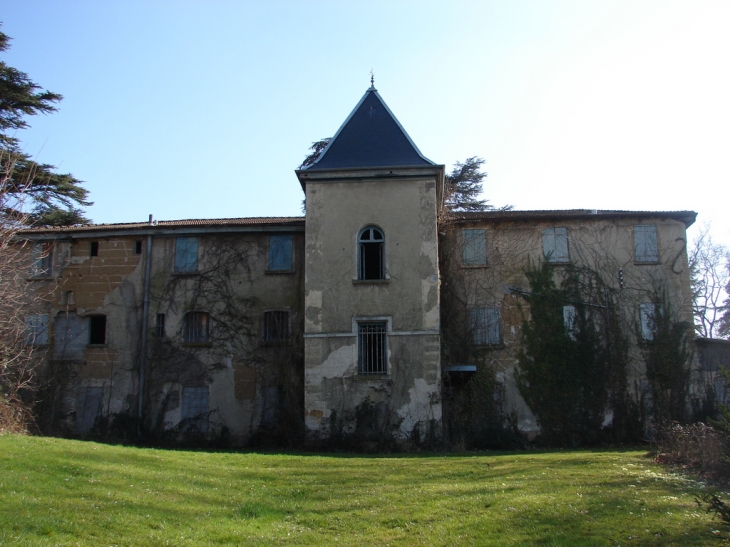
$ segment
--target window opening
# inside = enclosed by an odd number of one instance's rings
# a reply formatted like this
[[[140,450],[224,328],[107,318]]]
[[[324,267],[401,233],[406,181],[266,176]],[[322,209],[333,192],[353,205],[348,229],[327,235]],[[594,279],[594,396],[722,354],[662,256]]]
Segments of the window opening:
[[[198,237],[176,237],[175,258],[175,272],[182,273],[189,273],[198,271]]]
[[[88,433],[93,427],[97,419],[101,414],[102,409],[103,387],[82,387],[77,390],[76,409],[76,431],[79,433]]]
[[[266,311],[263,315],[263,338],[264,342],[281,342],[288,341],[290,337],[289,332],[289,311]]]
[[[94,315],[89,317],[89,344],[106,344],[106,315]]]
[[[89,340],[89,321],[79,316],[74,312],[61,312],[55,317],[54,332],[54,357],[58,359],[83,359],[85,355],[86,347]]]
[[[634,227],[635,252],[636,262],[654,263],[659,261],[656,227],[655,225],[638,225]]]
[[[486,265],[487,261],[485,229],[462,229],[463,249],[463,265]]]
[[[155,335],[161,338],[165,337],[165,313],[157,313],[155,320]]]
[[[94,241],[90,242],[90,257],[94,257],[98,256],[99,246],[99,242],[97,241]]]
[[[655,327],[655,317],[657,310],[656,304],[650,302],[648,303],[641,303],[639,307],[641,335],[642,339],[649,341],[654,339]]]
[[[205,312],[190,312],[185,315],[184,326],[183,341],[189,343],[204,343],[209,341],[209,314]]]
[[[31,248],[31,263],[30,276],[48,276],[51,274],[52,260],[52,245],[49,243],[34,243]]]
[[[49,315],[33,315],[26,317],[25,324],[26,344],[36,346],[44,345],[48,343],[48,333]]]
[[[577,328],[576,315],[576,310],[575,306],[571,305],[563,306],[563,319],[566,330],[569,336],[572,340],[576,339]]]
[[[188,431],[197,431],[201,433],[206,433],[208,429],[209,413],[209,390],[207,386],[193,386],[191,387],[183,387],[182,392],[181,425],[183,430]]]
[[[499,309],[495,308],[482,308],[471,310],[471,318],[472,340],[475,345],[490,345],[499,344],[500,340],[499,321]]]
[[[384,322],[375,322],[371,323],[358,323],[358,373],[364,375],[387,374],[387,349],[386,340],[387,324]]]
[[[379,229],[372,227],[368,227],[362,230],[358,239],[359,252],[358,279],[363,280],[379,280],[385,278],[384,271],[383,256],[384,238],[383,234]]]
[[[543,230],[543,255],[548,262],[555,263],[562,263],[569,262],[570,258],[569,256],[567,228],[561,227],[549,228]]]
[[[134,254],[141,254],[142,252],[142,240],[137,240],[135,241],[134,250]]]
[[[292,264],[292,257],[293,239],[291,235],[271,235],[269,239],[268,271],[290,271],[293,269]]]

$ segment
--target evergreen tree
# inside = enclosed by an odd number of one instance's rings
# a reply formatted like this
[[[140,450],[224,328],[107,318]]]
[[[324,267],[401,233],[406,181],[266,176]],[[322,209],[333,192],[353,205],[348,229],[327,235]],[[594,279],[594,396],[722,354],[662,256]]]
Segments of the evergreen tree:
[[[461,212],[484,211],[492,208],[486,200],[478,199],[483,190],[482,181],[488,175],[480,170],[485,162],[482,158],[475,156],[466,159],[463,163],[458,161],[454,166],[450,174],[446,175],[445,182],[444,202],[447,209],[452,212]]]
[[[0,170],[6,181],[2,214],[5,219],[18,220],[36,225],[55,225],[86,224],[90,222],[78,206],[88,206],[93,204],[88,199],[88,190],[82,187],[83,182],[69,174],[58,174],[53,165],[37,163],[20,150],[19,140],[12,135],[18,130],[28,128],[26,116],[52,113],[57,110],[55,104],[62,99],[61,95],[44,89],[31,80],[28,75],[0,61]],[[0,53],[9,48],[10,37],[0,31]]]

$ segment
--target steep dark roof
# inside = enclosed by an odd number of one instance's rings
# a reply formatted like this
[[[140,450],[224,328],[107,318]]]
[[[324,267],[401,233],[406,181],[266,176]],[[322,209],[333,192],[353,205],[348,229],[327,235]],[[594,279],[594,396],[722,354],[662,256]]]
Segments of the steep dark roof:
[[[370,87],[361,100],[337,132],[316,162],[303,169],[308,170],[356,168],[420,166],[436,164],[423,156],[377,92],[376,88]]]

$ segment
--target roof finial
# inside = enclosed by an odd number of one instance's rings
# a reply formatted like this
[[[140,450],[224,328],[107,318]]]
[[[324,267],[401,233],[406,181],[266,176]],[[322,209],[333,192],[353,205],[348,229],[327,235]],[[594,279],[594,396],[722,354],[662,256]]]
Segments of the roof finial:
[[[370,79],[371,81],[371,88],[369,89],[375,89],[374,86],[374,72],[372,68],[371,69],[370,73],[371,77]]]

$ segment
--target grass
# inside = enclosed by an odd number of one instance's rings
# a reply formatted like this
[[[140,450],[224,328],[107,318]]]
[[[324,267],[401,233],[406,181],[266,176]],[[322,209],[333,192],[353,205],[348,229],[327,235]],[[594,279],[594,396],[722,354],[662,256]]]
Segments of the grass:
[[[0,545],[204,545],[429,545],[581,545],[716,545],[728,536],[693,502],[697,484],[662,471],[639,450],[478,453],[381,456],[173,451],[112,446],[61,439],[0,435]]]

